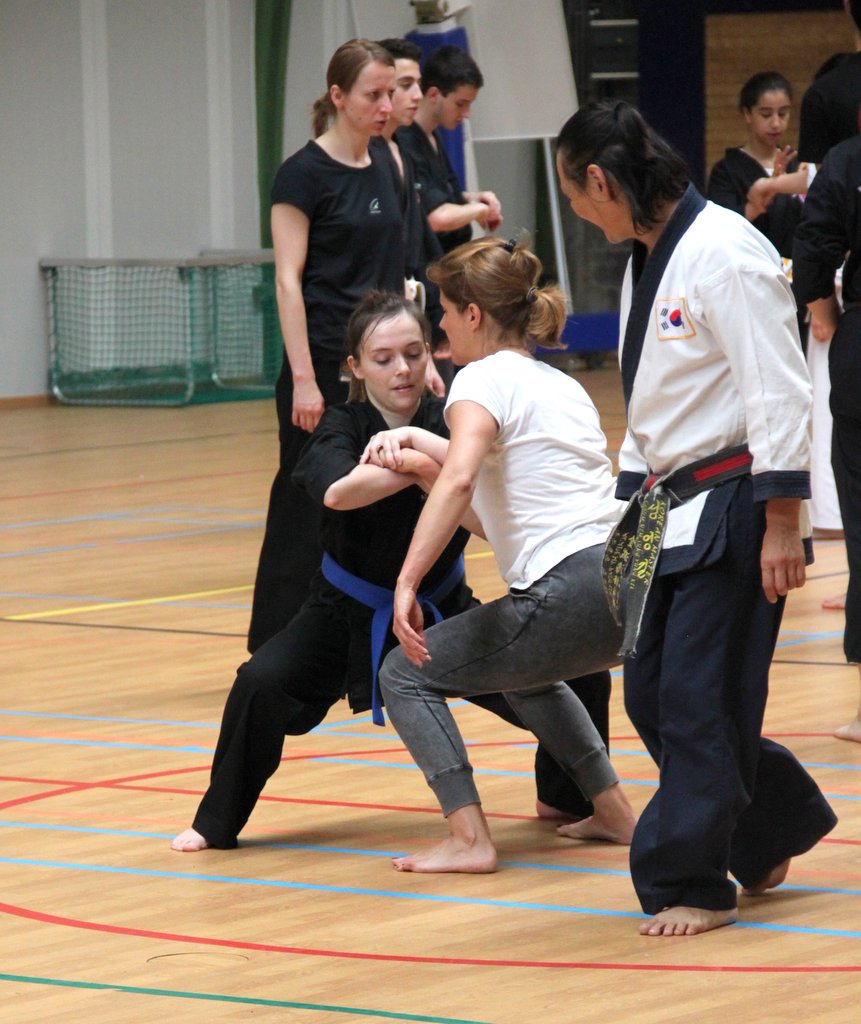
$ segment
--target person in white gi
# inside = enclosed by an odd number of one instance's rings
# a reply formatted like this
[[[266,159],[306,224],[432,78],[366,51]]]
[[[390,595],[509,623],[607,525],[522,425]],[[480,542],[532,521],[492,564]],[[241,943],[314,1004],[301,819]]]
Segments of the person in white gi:
[[[784,880],[791,858],[811,848],[837,821],[817,786],[789,751],[761,736],[770,663],[787,592],[805,582],[805,550],[799,525],[801,499],[809,497],[810,384],[798,340],[795,306],[776,250],[744,217],[705,201],[690,183],[685,164],[628,103],[601,103],[583,107],[564,125],[557,141],[557,171],[574,214],[600,227],[610,242],[634,241],[621,297],[620,354],[629,428],[621,451],[617,497],[630,497],[640,490],[646,507],[659,499],[672,503],[651,581],[638,554],[622,587],[627,593],[626,711],[660,769],[659,788],[638,822],[631,849],[632,880],[648,920],[639,927],[643,935],[692,935],[731,923],[737,918],[736,877],[748,895],[759,895]],[[655,551],[652,532],[640,523],[639,551]],[[643,602],[639,640],[636,636],[638,597]]]

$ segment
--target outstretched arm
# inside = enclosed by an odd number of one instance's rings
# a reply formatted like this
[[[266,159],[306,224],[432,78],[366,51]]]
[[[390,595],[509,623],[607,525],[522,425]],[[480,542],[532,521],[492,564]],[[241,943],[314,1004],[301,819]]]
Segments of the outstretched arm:
[[[472,401],[462,400],[450,406],[448,412],[451,429],[451,439],[442,469],[426,503],[418,522],[398,580],[394,602],[393,630],[409,660],[418,667],[430,658],[424,641],[423,618],[416,596],[420,582],[440,555],[469,508],[481,465],[500,429],[493,416],[483,407]]]

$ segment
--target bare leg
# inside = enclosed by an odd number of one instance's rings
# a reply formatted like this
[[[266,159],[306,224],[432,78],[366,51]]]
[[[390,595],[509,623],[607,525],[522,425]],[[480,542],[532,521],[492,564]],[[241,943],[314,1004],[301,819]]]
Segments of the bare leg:
[[[838,738],[861,743],[861,700],[859,700],[859,705],[854,719],[846,725],[840,727],[835,730],[834,735]],[[861,683],[861,666],[859,666],[859,683]]]
[[[779,864],[769,872],[766,876],[753,886],[742,890],[745,895],[752,896],[757,896],[764,895],[768,889],[777,887],[785,880],[791,862],[791,858],[789,858]]]
[[[615,783],[593,798],[594,814],[590,817],[578,822],[557,827],[558,834],[574,839],[587,840],[602,840],[626,845],[630,845],[636,823],[636,817],[619,783]]]
[[[429,872],[491,873],[497,870],[497,855],[491,839],[488,826],[480,804],[474,803],[460,807],[448,816],[449,836],[438,845],[423,853],[405,857],[393,858],[393,865],[397,871]]]
[[[192,828],[188,828],[176,836],[171,843],[171,849],[178,852],[197,852],[209,848],[208,842],[202,835]]]
[[[646,936],[689,936],[698,934],[733,923],[737,918],[737,909],[718,911],[680,906],[667,908],[639,926],[640,934]]]

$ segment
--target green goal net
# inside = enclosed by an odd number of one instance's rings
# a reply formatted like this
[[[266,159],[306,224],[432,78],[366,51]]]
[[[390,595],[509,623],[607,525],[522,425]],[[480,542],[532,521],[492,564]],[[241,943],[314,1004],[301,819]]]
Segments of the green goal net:
[[[65,403],[168,405],[272,396],[281,365],[283,349],[275,299],[274,270],[271,254],[176,261],[156,260],[42,260],[41,267],[47,284],[51,387],[57,398]]]

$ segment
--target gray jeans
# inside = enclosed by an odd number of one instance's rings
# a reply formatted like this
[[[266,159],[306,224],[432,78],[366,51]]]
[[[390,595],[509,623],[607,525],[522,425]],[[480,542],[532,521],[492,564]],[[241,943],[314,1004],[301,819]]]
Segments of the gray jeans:
[[[389,717],[437,797],[445,815],[467,804],[480,802],[463,741],[444,698],[503,691],[506,700],[559,764],[571,776],[588,800],[618,781],[602,741],[580,701],[561,680],[603,670],[617,663],[623,631],[612,620],[601,581],[602,544],[567,557],[527,590],[516,591],[435,625],[426,630],[426,644],[432,660],[419,669],[412,665],[398,647],[387,656],[380,672],[380,683]]]

